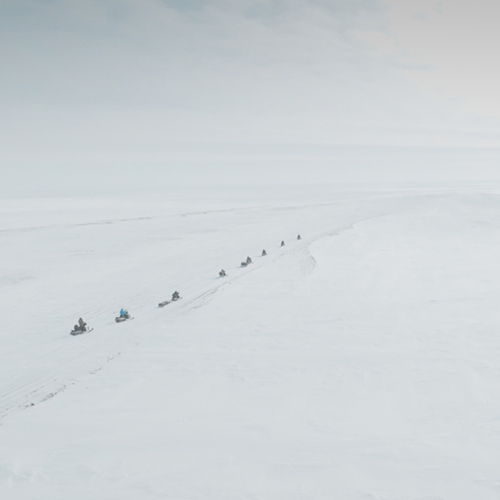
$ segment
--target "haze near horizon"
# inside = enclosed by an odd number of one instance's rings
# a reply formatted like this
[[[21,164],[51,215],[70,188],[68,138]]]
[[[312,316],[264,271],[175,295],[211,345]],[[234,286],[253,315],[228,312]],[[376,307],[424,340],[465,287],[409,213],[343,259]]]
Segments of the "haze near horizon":
[[[496,90],[500,82],[495,56],[499,36],[494,23],[499,6],[491,2],[449,1],[308,0],[304,1],[188,0],[101,1],[63,0],[44,2],[2,0],[0,4],[0,112],[0,164],[8,182],[17,190],[30,183],[42,190],[53,186],[69,189],[72,180],[86,185],[179,185],[227,182],[228,173],[235,183],[248,183],[245,172],[255,168],[254,183],[268,182],[260,170],[270,166],[273,180],[310,176],[326,182],[361,180],[497,180],[500,114]],[[458,160],[455,173],[449,157]],[[390,164],[396,157],[402,169]]]

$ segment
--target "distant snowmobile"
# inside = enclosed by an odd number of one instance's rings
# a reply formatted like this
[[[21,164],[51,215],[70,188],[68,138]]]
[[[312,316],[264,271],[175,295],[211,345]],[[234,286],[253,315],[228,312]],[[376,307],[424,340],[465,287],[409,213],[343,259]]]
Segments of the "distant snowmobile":
[[[133,319],[128,312],[128,311],[122,308],[120,311],[120,315],[119,316],[115,318],[115,320],[117,323],[125,321],[131,319]]]
[[[93,328],[87,328],[86,326],[84,330],[81,330],[80,328],[75,325],[74,329],[69,333],[74,336],[86,333],[89,333],[93,331]]]
[[[90,332],[94,329],[91,329],[87,328],[87,324],[84,322],[82,318],[79,318],[78,322],[70,333],[72,335],[77,335]]]
[[[246,260],[247,261],[241,262],[241,266],[244,267],[245,267],[252,263],[252,259],[248,256]]]
[[[178,300],[181,299],[179,292],[175,291],[172,295],[172,299],[170,301],[166,300],[168,301],[159,302],[158,307],[163,307],[169,304],[170,303]]]

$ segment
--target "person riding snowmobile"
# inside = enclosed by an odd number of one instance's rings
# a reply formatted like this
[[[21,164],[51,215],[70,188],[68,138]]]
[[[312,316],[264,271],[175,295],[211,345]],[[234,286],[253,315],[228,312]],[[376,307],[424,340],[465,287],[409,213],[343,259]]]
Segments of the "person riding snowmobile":
[[[179,292],[175,291],[174,292],[172,295],[172,301],[176,301],[176,300],[180,299],[180,295]]]
[[[301,236],[299,233],[297,236],[297,240],[301,240]]]
[[[226,273],[224,269],[221,269],[220,273],[219,271],[219,276],[221,277],[225,277],[226,275]]]
[[[282,239],[281,243],[281,247],[285,246],[285,243]]]
[[[247,265],[252,263],[252,261],[250,257],[248,255],[246,261]]]
[[[84,332],[86,331],[86,324],[81,317],[80,319],[79,317],[78,324],[74,326],[74,331],[77,332],[79,331]]]
[[[267,254],[266,250],[264,249],[263,248],[261,256],[266,256]]]
[[[120,311],[120,317],[123,318],[128,318],[129,316],[129,315],[128,311],[122,308]]]

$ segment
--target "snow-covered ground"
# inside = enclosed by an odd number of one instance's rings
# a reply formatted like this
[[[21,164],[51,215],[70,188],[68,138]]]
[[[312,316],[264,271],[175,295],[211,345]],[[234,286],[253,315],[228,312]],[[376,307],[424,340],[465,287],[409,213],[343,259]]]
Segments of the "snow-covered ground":
[[[270,190],[171,192],[124,196],[0,200],[0,498],[7,500],[147,500],[151,499],[270,500],[313,499],[384,500],[491,500],[500,498],[500,194],[483,188],[336,189],[308,187],[301,190]],[[68,333],[81,315],[95,330],[73,338]],[[113,322],[121,306],[129,309],[135,320],[121,324]],[[169,297],[177,289],[184,299],[161,309],[156,305]],[[249,255],[255,262],[246,269],[238,266]],[[218,279],[222,267],[230,276]]]

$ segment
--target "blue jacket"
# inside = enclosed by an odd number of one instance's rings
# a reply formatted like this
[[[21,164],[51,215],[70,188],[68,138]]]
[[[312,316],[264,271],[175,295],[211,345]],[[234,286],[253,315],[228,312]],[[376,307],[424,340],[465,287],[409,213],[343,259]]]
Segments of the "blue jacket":
[[[126,315],[127,313],[127,311],[122,308],[120,311],[120,316],[122,317]]]

